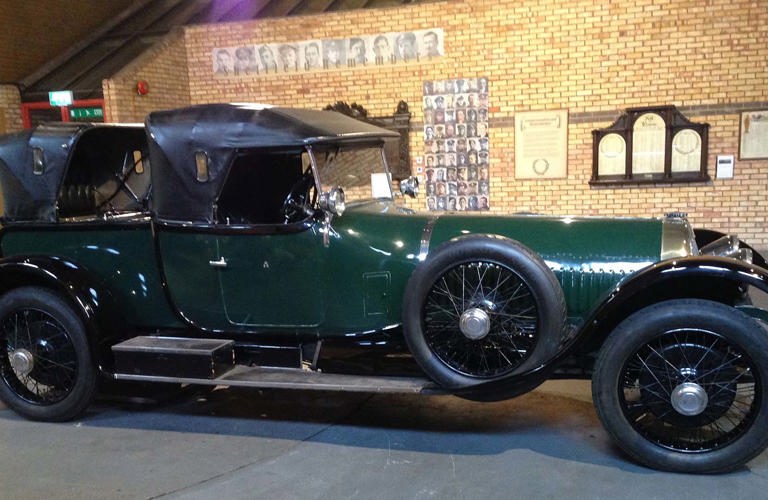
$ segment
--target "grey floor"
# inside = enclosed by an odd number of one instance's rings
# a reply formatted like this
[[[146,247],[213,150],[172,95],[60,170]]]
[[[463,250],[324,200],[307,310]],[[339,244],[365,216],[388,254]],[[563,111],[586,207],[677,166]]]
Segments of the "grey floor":
[[[639,467],[623,456],[611,443],[599,423],[591,403],[588,383],[581,381],[550,381],[532,393],[502,403],[475,403],[448,396],[439,397],[219,389],[209,393],[186,391],[154,404],[98,401],[81,420],[62,424],[36,423],[23,420],[7,409],[0,409],[0,498],[26,499],[197,498],[329,499],[526,498],[765,498],[768,491],[768,452],[761,455],[740,471],[721,476],[697,476],[662,473]]]

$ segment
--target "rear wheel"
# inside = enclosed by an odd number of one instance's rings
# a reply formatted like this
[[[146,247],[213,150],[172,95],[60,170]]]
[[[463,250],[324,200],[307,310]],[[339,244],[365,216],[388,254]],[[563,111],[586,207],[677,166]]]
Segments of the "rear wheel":
[[[93,366],[83,324],[80,318],[62,298],[45,288],[23,287],[11,291],[0,298],[0,398],[10,407],[23,416],[36,420],[60,421],[72,419],[83,411],[93,398],[96,384]]]
[[[553,273],[535,253],[514,240],[487,236],[471,236],[444,244],[433,252],[424,264],[415,271],[409,282],[404,299],[404,332],[410,349],[418,363],[432,379],[448,388],[459,388],[502,379],[540,365],[554,355],[562,340],[565,321],[565,304],[561,288]]]
[[[593,396],[598,415],[606,429],[620,447],[639,462],[654,468],[671,471],[699,473],[728,471],[741,466],[763,451],[768,444],[768,332],[755,320],[735,309],[718,303],[701,300],[674,300],[648,307],[629,317],[611,335],[602,348],[593,378]]]

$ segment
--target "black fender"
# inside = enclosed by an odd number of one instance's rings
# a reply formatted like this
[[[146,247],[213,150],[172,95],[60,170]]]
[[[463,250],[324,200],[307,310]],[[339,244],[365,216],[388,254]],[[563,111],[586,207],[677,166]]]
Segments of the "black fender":
[[[742,298],[748,284],[768,294],[768,271],[759,265],[727,257],[705,256],[696,256],[663,261],[650,266],[634,274],[617,285],[604,302],[599,305],[582,325],[573,341],[589,348],[598,347],[614,327],[632,313],[649,305],[666,300],[681,298],[696,298],[712,300],[735,306]]]
[[[506,380],[475,385],[465,389],[452,391],[456,395],[469,394],[492,395],[496,393],[503,393],[509,396],[525,393],[545,381],[564,360],[576,354],[587,354],[600,348],[605,339],[620,322],[636,311],[655,303],[677,298],[700,298],[712,300],[734,306],[748,284],[768,293],[768,270],[758,265],[726,257],[696,256],[666,260],[647,267],[621,281],[602,303],[600,303],[552,359],[537,367]],[[746,308],[744,312],[755,317],[768,316],[763,310]]]
[[[83,322],[97,367],[104,373],[104,363],[111,364],[110,336],[117,338],[120,332],[120,326],[125,324],[113,296],[100,284],[100,280],[92,273],[77,263],[54,256],[20,256],[0,259],[0,294],[20,286],[38,286],[47,288],[58,293],[70,303]]]

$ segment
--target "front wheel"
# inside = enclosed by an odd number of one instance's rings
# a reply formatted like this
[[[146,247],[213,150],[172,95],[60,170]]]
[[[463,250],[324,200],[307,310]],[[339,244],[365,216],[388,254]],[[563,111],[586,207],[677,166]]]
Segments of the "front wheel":
[[[439,247],[414,271],[404,294],[403,318],[405,338],[414,357],[426,374],[444,387],[457,389],[494,381],[502,381],[541,365],[553,357],[563,340],[566,310],[562,290],[554,274],[537,254],[516,241],[487,235],[473,235],[448,242]]]
[[[0,298],[0,397],[7,405],[18,413],[33,420],[62,421],[72,419],[82,412],[93,398],[96,386],[95,373],[82,321],[69,304],[56,294],[46,289],[31,287],[24,287],[10,291]]]
[[[594,401],[599,417],[609,434],[622,449],[639,462],[656,469],[693,473],[718,473],[738,468],[762,452],[768,445],[768,333],[758,322],[732,307],[704,300],[672,300],[648,307],[634,314],[619,325],[606,341],[598,358],[592,384]]]

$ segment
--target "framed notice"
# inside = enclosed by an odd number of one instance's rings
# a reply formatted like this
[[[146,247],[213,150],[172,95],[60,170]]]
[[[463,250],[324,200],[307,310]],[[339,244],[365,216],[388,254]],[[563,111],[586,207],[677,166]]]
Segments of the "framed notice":
[[[739,159],[743,160],[760,159],[768,159],[768,109],[762,110],[749,111],[741,113],[740,128],[740,136]]]
[[[515,178],[520,179],[531,179],[562,178],[567,176],[568,110],[555,110],[536,112],[520,112],[515,115]]]

